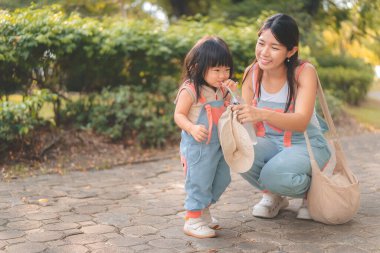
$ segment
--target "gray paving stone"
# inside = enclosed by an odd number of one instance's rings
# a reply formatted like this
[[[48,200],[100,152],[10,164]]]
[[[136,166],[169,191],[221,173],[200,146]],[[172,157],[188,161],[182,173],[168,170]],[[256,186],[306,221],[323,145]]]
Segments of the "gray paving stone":
[[[156,208],[152,209],[148,209],[143,211],[144,213],[148,215],[159,216],[174,215],[178,212],[177,209],[169,208]]]
[[[7,225],[8,228],[18,230],[27,230],[36,229],[40,227],[41,227],[42,223],[39,221],[21,220],[22,221],[10,222]]]
[[[22,253],[20,252],[27,253],[39,253],[44,251],[47,247],[47,246],[41,243],[34,243],[26,242],[28,243],[23,243],[15,245],[12,245],[8,247],[6,247],[6,252],[11,253]]]
[[[82,205],[84,206],[79,206],[74,208],[75,212],[79,214],[92,214],[104,212],[108,209],[107,208],[106,206],[92,205]]]
[[[109,209],[111,213],[121,214],[128,215],[134,215],[140,212],[140,208],[127,206],[120,206],[112,208]]]
[[[94,218],[94,221],[101,223],[115,226],[121,228],[129,226],[133,224],[130,217],[124,214],[120,213],[100,213],[102,214],[97,214],[93,215],[97,218]]]
[[[115,247],[105,247],[107,248],[97,249],[90,252],[95,253],[132,253],[136,252],[134,250],[129,248]]]
[[[92,226],[86,226],[81,228],[82,231],[86,234],[102,234],[114,232],[117,230],[114,226],[106,225],[96,225]]]
[[[51,231],[58,231],[74,229],[79,228],[82,226],[77,223],[68,223],[58,222],[60,223],[56,223],[45,225],[44,224],[43,229]]]
[[[22,231],[18,230],[6,230],[4,231],[0,231],[0,240],[6,240],[22,237],[26,234]]]
[[[209,253],[219,252],[238,253],[246,252],[295,253],[366,252],[375,253],[380,252],[380,153],[373,152],[380,149],[380,134],[359,135],[342,139],[349,163],[361,181],[362,203],[358,213],[351,222],[337,226],[329,226],[311,221],[301,221],[296,219],[296,213],[301,201],[297,199],[291,199],[289,207],[284,210],[274,219],[259,219],[251,216],[252,206],[261,199],[261,193],[252,187],[236,173],[232,173],[232,182],[217,204],[212,206],[211,213],[218,219],[223,229],[217,231],[217,237],[209,239],[198,239],[187,236],[182,232],[184,211],[183,205],[185,197],[183,186],[184,179],[178,159],[166,159],[155,162],[123,166],[105,171],[96,171],[85,173],[73,172],[64,176],[46,175],[12,181],[8,183],[0,182],[0,252],[13,248],[22,247],[27,250],[27,245],[43,245],[48,248],[43,252],[97,252],[190,253],[200,252]],[[40,206],[38,198],[48,198],[50,206]]]
[[[159,237],[152,235],[148,235],[150,236],[140,237],[142,238],[126,236],[119,238],[108,239],[107,244],[108,245],[116,247],[129,247],[131,246],[145,244],[152,240],[157,239],[159,239]]]
[[[86,215],[78,215],[72,214],[74,215],[70,215],[61,217],[59,218],[64,222],[70,222],[68,223],[75,222],[73,223],[77,222],[81,222],[90,221],[94,218],[92,216]]]
[[[337,246],[332,247],[334,248],[329,248],[324,252],[329,253],[342,253],[340,252],[349,253],[368,253],[368,251],[360,249],[356,247],[345,245],[341,245]]]
[[[90,252],[88,248],[81,245],[63,245],[65,246],[60,246],[52,248],[50,248],[44,252],[48,253],[82,253],[86,253]]]
[[[40,221],[45,220],[54,219],[59,217],[58,214],[54,213],[34,213],[30,214],[27,214],[25,215],[27,219],[32,220],[36,220]]]
[[[90,192],[78,191],[76,192],[70,192],[68,195],[69,197],[79,199],[83,199],[95,197],[97,196],[97,193],[95,192]]]
[[[83,222],[77,222],[82,226],[89,226],[97,224],[96,223],[92,221],[85,221]]]
[[[65,237],[71,236],[73,235],[84,234],[82,233],[84,232],[79,229],[69,229],[71,230],[67,230],[61,231],[64,233]]]
[[[2,249],[7,245],[8,245],[5,241],[1,240],[0,241],[0,249]]]
[[[11,245],[14,244],[24,243],[26,240],[26,238],[24,237],[21,237],[17,238],[6,240],[7,244]]]
[[[72,244],[82,244],[82,245],[100,242],[106,241],[107,238],[101,235],[95,234],[78,234],[80,235],[75,235],[66,237],[65,240],[66,241]]]
[[[129,195],[128,193],[122,192],[108,192],[104,194],[98,197],[108,200],[119,200],[127,198]]]
[[[139,226],[132,226],[125,228],[121,230],[121,234],[125,235],[126,236],[131,236],[140,237],[148,235],[156,234],[158,230],[158,229],[155,228],[151,226],[141,225]]]
[[[274,244],[271,242],[241,242],[237,244],[236,247],[244,252],[256,253],[269,252],[279,250],[279,249],[278,245]]]
[[[34,242],[45,242],[50,241],[59,240],[64,238],[64,234],[62,232],[50,231],[42,231],[44,232],[39,232],[28,234],[27,237],[28,240]]]

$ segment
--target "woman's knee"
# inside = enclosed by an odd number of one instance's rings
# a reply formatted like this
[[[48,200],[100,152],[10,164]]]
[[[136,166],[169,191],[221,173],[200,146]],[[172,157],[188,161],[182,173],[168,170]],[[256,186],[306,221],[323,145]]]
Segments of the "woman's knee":
[[[293,197],[302,197],[306,193],[310,186],[310,177],[306,174],[284,173],[278,173],[271,171],[263,170],[259,179],[260,183],[264,186],[265,189],[277,194],[282,195]]]

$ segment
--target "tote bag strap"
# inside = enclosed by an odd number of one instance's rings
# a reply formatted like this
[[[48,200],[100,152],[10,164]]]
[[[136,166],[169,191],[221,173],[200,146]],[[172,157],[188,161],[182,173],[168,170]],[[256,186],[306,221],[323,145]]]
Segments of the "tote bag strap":
[[[357,180],[349,168],[344,154],[343,149],[340,143],[338,135],[327,104],[322,87],[320,80],[317,73],[317,79],[318,83],[317,90],[317,94],[322,111],[325,119],[329,128],[330,133],[331,137],[330,138],[332,141],[335,148],[335,153],[337,162],[337,166],[334,168],[339,168],[342,172],[346,174],[348,178],[351,182],[356,182]],[[316,164],[308,136],[305,130],[304,134],[312,166],[316,166],[312,164],[314,163]],[[331,154],[334,155],[334,152]],[[314,160],[314,162],[311,161]],[[319,165],[318,168],[319,170]]]

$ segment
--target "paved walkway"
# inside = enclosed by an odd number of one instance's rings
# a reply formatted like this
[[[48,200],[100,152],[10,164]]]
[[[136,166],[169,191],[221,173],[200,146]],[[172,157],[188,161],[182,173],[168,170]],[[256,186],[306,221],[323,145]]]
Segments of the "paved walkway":
[[[223,229],[218,231],[218,237],[211,239],[197,239],[185,236],[182,232],[183,220],[183,174],[177,157],[154,162],[116,168],[106,171],[97,171],[84,173],[78,172],[63,176],[49,175],[0,183],[0,252],[71,252],[76,253],[95,252],[99,253],[126,252],[162,253],[171,252],[301,252],[346,252],[380,252],[380,134],[365,134],[361,136],[343,138],[343,143],[351,166],[361,181],[362,197],[361,207],[354,220],[346,224],[337,226],[329,226],[311,221],[302,221],[295,218],[299,200],[291,200],[290,206],[274,219],[259,219],[251,216],[251,206],[260,199],[260,194],[238,175],[234,173],[232,183],[217,205],[211,210],[221,223]]]

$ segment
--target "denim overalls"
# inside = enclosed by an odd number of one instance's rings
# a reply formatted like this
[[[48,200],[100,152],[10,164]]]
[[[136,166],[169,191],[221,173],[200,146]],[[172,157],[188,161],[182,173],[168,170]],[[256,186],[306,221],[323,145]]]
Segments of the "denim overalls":
[[[311,180],[311,167],[310,160],[303,132],[296,132],[284,131],[268,124],[265,122],[259,122],[256,126],[256,132],[258,139],[258,143],[254,146],[255,156],[254,163],[251,169],[247,172],[241,174],[249,183],[261,190],[267,190],[278,195],[303,198],[310,186]],[[321,169],[325,166],[331,155],[327,142],[322,133],[327,129],[326,123],[317,115],[318,122],[320,127],[315,124],[309,123],[307,130],[315,158]],[[268,109],[283,112],[285,107],[285,103],[280,103],[257,100],[257,91],[256,93],[253,104],[260,108]],[[290,111],[294,110],[294,102],[289,109]],[[259,90],[257,84],[255,91]]]
[[[199,101],[203,103],[197,122],[197,124],[202,124],[209,130],[209,137],[202,143],[196,141],[192,136],[184,131],[182,131],[181,136],[180,151],[182,164],[186,175],[185,188],[187,195],[184,206],[186,210],[193,211],[201,210],[216,202],[225,190],[231,181],[230,170],[224,158],[220,144],[217,129],[218,121],[221,115],[225,110],[225,106],[224,99],[206,102],[202,96]]]

